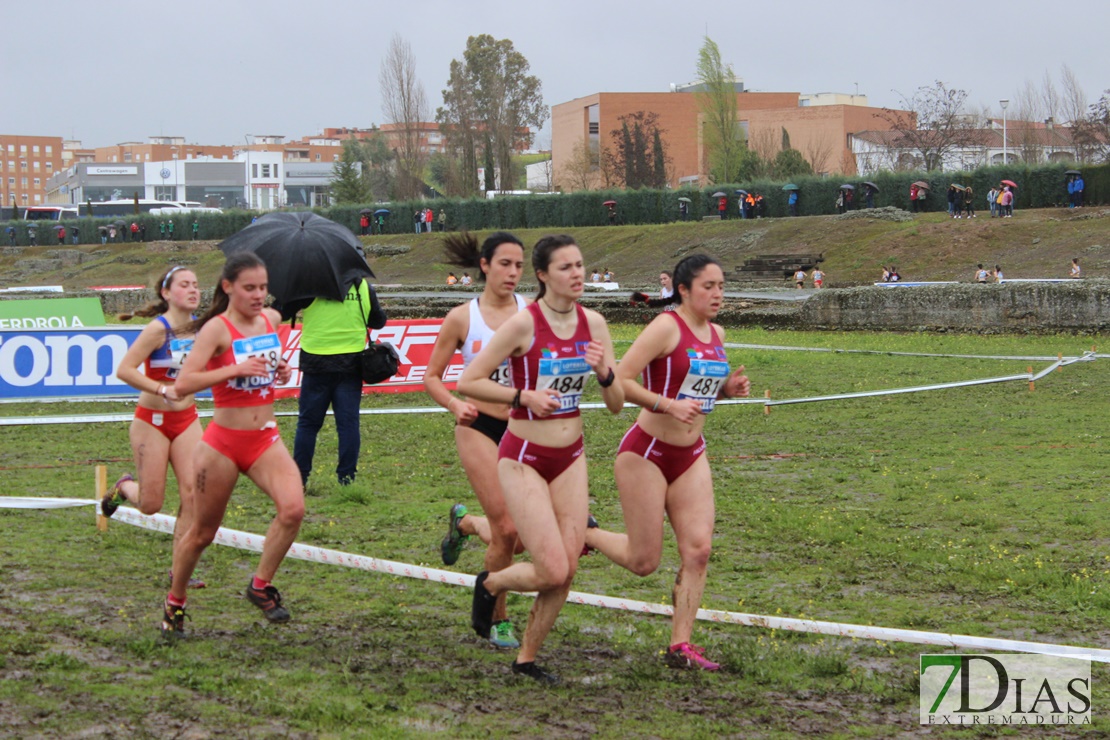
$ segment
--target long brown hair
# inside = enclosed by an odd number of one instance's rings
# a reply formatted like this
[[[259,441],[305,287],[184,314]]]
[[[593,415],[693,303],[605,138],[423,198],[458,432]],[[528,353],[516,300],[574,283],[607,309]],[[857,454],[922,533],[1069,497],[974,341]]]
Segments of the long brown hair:
[[[172,282],[172,277],[177,273],[183,271],[193,272],[190,268],[180,265],[172,267],[159,277],[154,287],[154,291],[157,298],[144,306],[130,313],[117,314],[120,321],[128,321],[135,317],[152,318],[166,313],[169,308],[168,302],[162,295],[162,291],[168,288]]]
[[[481,260],[485,259],[491,265],[499,245],[510,243],[525,248],[519,238],[507,231],[498,231],[490,234],[479,247],[476,236],[466,231],[456,234],[451,234],[443,239],[443,245],[446,257],[447,263],[459,267],[477,269],[476,279],[480,281],[486,279],[485,271],[481,269]]]
[[[248,269],[259,267],[266,268],[265,263],[254,252],[244,251],[238,251],[228,257],[215,287],[212,301],[208,308],[197,319],[186,326],[184,330],[188,332],[198,332],[203,325],[216,316],[226,311],[229,305],[229,297],[223,289],[222,284],[224,280],[234,283],[242,272]]]

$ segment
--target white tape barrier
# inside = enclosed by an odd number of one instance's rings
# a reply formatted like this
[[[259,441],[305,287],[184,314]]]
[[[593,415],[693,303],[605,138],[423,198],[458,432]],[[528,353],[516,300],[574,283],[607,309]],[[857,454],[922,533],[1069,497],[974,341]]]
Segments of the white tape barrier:
[[[1022,374],[920,386],[791,399],[768,399],[764,398],[726,399],[718,401],[716,405],[751,405],[774,406],[872,397],[938,390],[1014,381],[1035,381],[1046,376],[1058,368],[1078,362],[1092,361],[1100,355],[1089,351],[1081,356],[1057,360],[1037,374]],[[13,426],[111,422],[130,422],[134,414],[94,414],[80,415],[27,417],[11,417],[0,419],[0,426]],[[380,409],[360,409],[359,415],[394,415],[447,413],[446,408],[436,407],[411,407]],[[606,408],[605,403],[582,403],[580,409],[593,410]],[[198,410],[198,417],[210,418],[214,412],[210,410]],[[278,417],[298,416],[298,412],[275,412]],[[634,404],[626,403],[623,408],[637,408]],[[1022,359],[1009,357],[985,359]],[[333,411],[329,409],[327,415],[333,415]],[[806,351],[826,351],[810,349]]]
[[[877,350],[829,348],[733,343],[726,342],[722,345],[727,349],[747,349],[769,351],[792,351],[817,352],[843,354],[858,354],[937,358],[1029,361],[1053,361],[1061,358],[1054,356],[1025,356],[960,354],[926,353]],[[1110,355],[1085,352],[1080,357],[1064,357],[1063,360],[1075,360],[1090,355],[1097,357],[1110,357]]]
[[[767,629],[820,634],[850,638],[944,646],[953,649],[969,649],[999,652],[1014,651],[1062,657],[1083,657],[1110,664],[1110,650],[1064,645],[839,623],[784,617],[775,617],[715,610],[698,609],[697,620]],[[396,562],[295,543],[288,550],[287,557],[319,563],[337,565],[378,573],[473,588],[475,577],[467,574]],[[572,591],[568,596],[568,603],[640,613],[673,616],[672,606],[621,598]],[[119,507],[112,520],[172,535],[176,518],[161,514],[148,516],[128,507]],[[260,553],[265,541],[264,536],[220,527],[214,540],[217,544]],[[25,502],[42,500],[49,503],[41,508],[57,508],[60,501],[69,506],[95,505],[95,501],[71,499],[22,499],[0,497],[0,508],[8,507],[8,502],[20,502],[11,508],[30,508]]]

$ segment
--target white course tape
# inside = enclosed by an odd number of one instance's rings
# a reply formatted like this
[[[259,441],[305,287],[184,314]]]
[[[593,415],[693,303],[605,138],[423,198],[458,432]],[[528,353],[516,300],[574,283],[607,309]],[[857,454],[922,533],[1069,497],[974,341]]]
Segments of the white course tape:
[[[71,499],[61,498],[37,497],[17,497],[1,496],[0,501],[0,508],[27,509],[50,509],[69,508],[99,504],[94,500]]]
[[[953,649],[969,649],[1000,652],[1013,651],[1063,657],[1081,657],[1110,664],[1110,650],[1095,648],[870,626],[785,617],[776,617],[714,610],[698,609],[697,620],[851,638],[943,646]],[[295,543],[288,550],[287,557],[319,563],[338,565],[373,572],[472,588],[476,577],[467,574],[397,562]],[[569,603],[640,613],[671,616],[674,610],[668,605],[572,591],[568,596]],[[172,535],[175,517],[161,514],[147,516],[130,507],[119,507],[112,520]],[[265,536],[220,527],[214,540],[217,544],[261,553]],[[49,503],[39,508],[56,508],[59,501],[71,506],[84,506],[98,502],[73,499],[29,499]],[[0,497],[0,508],[6,507],[9,501],[27,502],[29,500]]]

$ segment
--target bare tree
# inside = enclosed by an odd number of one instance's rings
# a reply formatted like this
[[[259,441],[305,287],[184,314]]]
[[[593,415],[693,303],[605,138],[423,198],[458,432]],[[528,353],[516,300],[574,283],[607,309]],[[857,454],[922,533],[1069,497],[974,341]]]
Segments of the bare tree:
[[[563,167],[559,185],[570,191],[578,191],[592,189],[593,184],[598,178],[599,167],[590,150],[588,143],[584,138],[574,146],[570,157]]]
[[[1010,122],[1010,137],[1022,160],[1028,163],[1035,163],[1039,161],[1044,150],[1041,127],[1036,124],[1048,116],[1044,111],[1044,99],[1042,93],[1032,81],[1027,79],[1013,98],[1014,117]]]
[[[1061,99],[1061,113],[1067,123],[1075,150],[1076,160],[1079,164],[1099,160],[1104,144],[1098,133],[1098,126],[1091,116],[1086,94],[1083,90],[1076,75],[1067,65],[1063,65],[1061,71],[1062,90]]]
[[[755,153],[763,163],[771,163],[781,149],[781,137],[780,132],[769,128],[761,128],[753,132],[749,139],[748,144],[749,149]]]
[[[410,45],[399,34],[394,33],[379,72],[379,83],[383,100],[383,107],[386,119],[397,127],[396,161],[398,165],[397,194],[402,200],[420,195],[427,158],[426,147],[422,146],[422,124],[430,119],[430,111],[428,101],[422,84],[416,75],[416,61]]]
[[[826,133],[819,136],[812,136],[807,140],[802,154],[816,173],[823,173],[828,172],[826,167],[832,156],[836,140]]]
[[[883,109],[875,115],[900,134],[901,147],[919,154],[927,170],[941,170],[946,159],[959,150],[971,148],[977,144],[979,121],[964,109],[968,92],[957,89],[949,89],[942,81],[936,81],[933,86],[920,86],[910,97],[902,96],[902,110]]]

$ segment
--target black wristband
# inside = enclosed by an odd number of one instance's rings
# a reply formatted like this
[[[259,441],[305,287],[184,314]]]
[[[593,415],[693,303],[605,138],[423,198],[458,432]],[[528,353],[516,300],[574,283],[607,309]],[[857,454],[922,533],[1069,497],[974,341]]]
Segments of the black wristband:
[[[608,388],[614,383],[615,379],[615,371],[610,367],[608,376],[604,379],[598,376],[598,384],[603,388]]]
[[[517,389],[514,397],[511,403],[511,408],[515,409],[519,409],[521,406],[521,399],[522,389]]]

